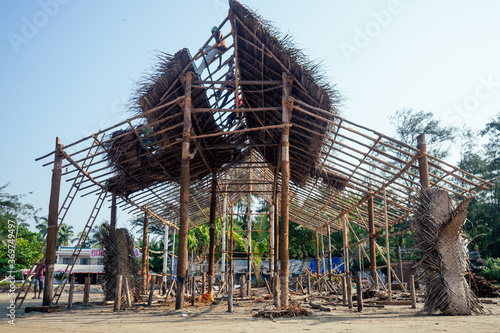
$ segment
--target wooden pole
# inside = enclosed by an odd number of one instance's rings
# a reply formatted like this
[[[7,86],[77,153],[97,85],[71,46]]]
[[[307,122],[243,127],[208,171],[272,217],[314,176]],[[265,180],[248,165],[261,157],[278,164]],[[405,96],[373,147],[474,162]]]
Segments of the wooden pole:
[[[123,282],[124,291],[126,299],[127,306],[128,308],[132,307],[132,303],[131,290],[130,292],[128,277],[124,277]]]
[[[416,297],[415,290],[414,275],[410,275],[409,278],[410,289],[411,303],[411,307],[414,309],[416,309]]]
[[[223,199],[222,219],[221,223],[222,235],[221,234],[222,239],[221,268],[222,271],[221,278],[224,283],[225,275],[227,274],[226,265],[226,252],[227,248],[226,243],[227,235],[226,231],[227,207],[227,196],[228,195],[224,194]],[[227,186],[225,186],[224,190],[227,190]]]
[[[248,193],[247,194],[247,241],[248,239],[247,256],[248,259],[247,264],[248,276],[247,297],[250,293],[251,286],[252,270],[252,215],[252,205],[251,192],[250,192]],[[252,187],[250,184],[250,191],[252,191]]]
[[[230,273],[228,276],[228,312],[232,313],[233,311],[233,275]]]
[[[247,276],[243,274],[240,278],[240,295],[241,299],[244,299],[245,295],[246,277]]]
[[[60,138],[56,138],[55,152],[54,157],[54,168],[52,172],[51,187],[48,218],[47,241],[45,255],[45,287],[43,291],[43,305],[48,306],[52,305],[53,293],[54,268],[56,257],[57,244],[58,222],[59,199],[62,169],[62,160],[63,146],[60,142]]]
[[[74,290],[75,280],[75,276],[73,275],[72,274],[70,287],[69,291],[68,300],[67,309],[71,309],[72,308],[73,300]]]
[[[233,237],[234,230],[233,227],[233,222],[234,206],[231,205],[230,226],[230,241],[229,245],[230,249],[229,256],[229,273],[228,277],[229,281],[228,282],[228,312],[232,313],[233,311],[233,290],[234,286],[233,265],[232,259],[233,257],[233,244],[234,246]]]
[[[275,254],[274,243],[274,205],[271,203],[269,207],[269,246],[270,250],[269,261],[269,265],[270,279],[272,290],[273,291],[275,286],[274,283],[275,276],[274,267]]]
[[[361,276],[358,271],[356,280],[357,296],[357,308],[358,312],[362,312],[363,308],[363,298],[362,285]]]
[[[289,264],[289,191],[290,171],[289,144],[290,126],[285,126],[282,130],[282,140],[281,167],[282,179],[281,213],[280,236],[280,253],[281,267],[280,271],[281,307],[288,307]],[[293,99],[290,95],[292,80],[288,78],[286,72],[283,72],[282,77],[283,86],[282,93],[283,104],[282,113],[282,121],[283,125],[289,125],[291,120],[293,105]]]
[[[90,291],[91,277],[86,276],[88,277],[85,278],[84,295],[83,300],[83,304],[84,306],[88,306],[89,304],[89,297]]]
[[[388,293],[389,302],[390,301],[392,300],[392,289],[391,268],[390,252],[389,235],[389,225],[387,211],[387,201],[386,190],[384,187],[384,207],[385,229],[386,252],[387,275]]]
[[[403,265],[401,252],[401,248],[399,245],[398,249],[399,263],[400,269],[401,283],[404,284],[404,280]]]
[[[168,267],[168,251],[169,231],[169,226],[165,223],[164,230],[164,237],[163,258],[163,270],[162,283],[165,288],[165,289],[161,288],[160,289],[162,293],[166,288],[167,277]]]
[[[279,212],[278,201],[277,195],[274,199],[274,215],[275,213],[274,222],[274,246],[275,250],[274,271],[273,292],[273,296],[274,304],[278,309],[281,305],[280,300],[280,286],[279,271],[280,267],[279,254],[279,221],[278,210]]]
[[[347,283],[346,276],[345,274],[341,276],[342,288],[342,301],[343,305],[347,305]]]
[[[116,290],[115,294],[114,307],[113,311],[115,312],[120,310],[121,306],[122,287],[122,274],[118,275],[116,283]]]
[[[373,287],[378,287],[378,283],[376,267],[376,248],[375,244],[376,238],[374,212],[373,200],[373,196],[370,196],[368,200],[368,212],[369,234],[369,239],[370,261],[370,265],[371,283]]]
[[[149,264],[148,249],[148,215],[145,211],[144,215],[143,224],[143,233],[142,254],[142,270],[141,272],[143,280],[143,288],[144,292],[147,292],[148,278],[148,268]]]
[[[347,216],[342,217],[343,225],[343,231],[344,253],[344,269],[346,281],[346,291],[347,301],[349,309],[352,309],[352,282],[350,274],[349,261],[349,251],[348,247],[349,243],[348,238],[348,230],[347,226],[348,220]]]
[[[190,72],[184,78],[184,88],[185,98],[183,102],[183,113],[184,119],[182,139],[181,181],[180,186],[180,217],[177,274],[176,310],[184,307],[184,288],[186,276],[188,249],[188,243],[189,201],[190,169],[190,153],[191,121],[191,83],[192,77]]]
[[[310,295],[311,295],[311,278],[309,273],[307,273],[307,294]]]
[[[193,306],[195,305],[196,293],[196,289],[195,278],[194,273],[191,279],[191,305]]]
[[[330,225],[327,226],[328,239],[327,237],[328,243],[328,268],[330,276],[333,272],[332,261],[332,251],[331,234]]]
[[[206,276],[207,276],[206,272],[203,272],[202,275],[202,279],[201,294],[205,293],[206,289]]]
[[[151,306],[154,292],[155,282],[155,280],[154,282],[152,278],[151,280],[149,293],[148,302],[148,307]]]
[[[319,245],[319,241],[318,232],[315,232],[315,236],[316,254],[316,269],[317,271],[316,276],[319,277],[320,275],[320,267]]]
[[[417,147],[418,153],[422,155],[418,158],[420,181],[422,188],[425,189],[430,188],[430,182],[428,165],[428,161],[426,153],[427,153],[426,141],[425,134],[423,133],[417,137]]]
[[[212,172],[211,194],[211,198],[209,218],[209,243],[208,278],[208,288],[207,293],[212,293],[213,289],[214,274],[215,252],[215,223],[217,204],[217,173],[214,169]]]
[[[116,229],[117,215],[117,207],[116,194],[112,192],[111,212],[110,221],[110,227],[112,230]]]

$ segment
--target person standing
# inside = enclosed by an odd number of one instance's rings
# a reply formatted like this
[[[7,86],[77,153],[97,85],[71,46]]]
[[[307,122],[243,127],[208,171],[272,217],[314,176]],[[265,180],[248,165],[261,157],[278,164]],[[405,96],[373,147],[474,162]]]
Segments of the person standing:
[[[44,277],[45,265],[46,264],[42,263],[35,278],[34,295],[33,299],[35,299],[37,298],[36,293],[37,295],[37,289],[39,289],[38,298],[39,299],[41,298],[41,294],[43,290],[44,286]]]

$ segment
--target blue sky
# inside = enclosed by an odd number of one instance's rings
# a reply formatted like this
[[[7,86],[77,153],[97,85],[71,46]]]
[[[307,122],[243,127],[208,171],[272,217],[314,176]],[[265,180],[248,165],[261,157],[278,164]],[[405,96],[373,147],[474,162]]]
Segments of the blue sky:
[[[168,1],[26,0],[0,0],[0,70],[2,86],[0,90],[1,121],[0,184],[10,183],[8,192],[27,195],[26,200],[42,210],[39,215],[47,215],[51,170],[33,159],[53,150],[56,135],[67,144],[128,117],[126,107],[136,82],[155,64],[155,51],[164,51],[172,53],[186,46],[193,54],[209,37],[211,27],[220,23],[226,15],[228,6],[225,0]],[[434,112],[443,123],[458,126],[466,125],[479,129],[500,110],[500,48],[498,34],[500,30],[500,2],[494,0],[462,1],[453,0],[431,1],[416,0],[384,1],[286,1],[242,0],[263,17],[272,21],[283,32],[290,32],[299,46],[312,58],[322,60],[327,75],[343,96],[342,115],[349,119],[389,135],[395,132],[387,118],[399,109],[409,108]],[[88,198],[80,200],[67,221],[78,232],[83,227],[93,202]],[[121,213],[118,224],[125,225],[128,217]],[[108,218],[107,209],[99,219]]]

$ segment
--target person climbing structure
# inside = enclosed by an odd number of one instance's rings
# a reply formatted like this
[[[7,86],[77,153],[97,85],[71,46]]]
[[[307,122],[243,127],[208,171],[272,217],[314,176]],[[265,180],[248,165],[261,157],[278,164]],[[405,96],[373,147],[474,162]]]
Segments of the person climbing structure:
[[[196,70],[196,74],[201,76],[203,72],[208,66],[208,65],[212,63],[216,56],[219,56],[219,67],[223,66],[222,65],[222,55],[227,49],[227,44],[221,31],[217,29],[215,25],[211,30],[212,34],[214,34],[215,44],[214,46],[208,45],[204,48],[202,60],[200,64]]]

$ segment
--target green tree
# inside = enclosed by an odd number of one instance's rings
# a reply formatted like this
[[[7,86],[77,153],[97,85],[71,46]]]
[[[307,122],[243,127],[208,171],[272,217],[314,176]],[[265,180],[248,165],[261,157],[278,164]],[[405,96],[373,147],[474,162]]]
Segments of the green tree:
[[[73,226],[62,223],[59,228],[58,230],[57,237],[57,247],[64,246],[69,246],[72,241],[72,237],[74,236],[73,227]]]
[[[473,241],[469,244],[471,249],[480,251],[483,256],[500,257],[500,185],[498,178],[500,175],[500,112],[485,125],[484,129],[477,133],[470,130],[465,130],[463,134],[463,140],[461,159],[459,166],[466,171],[487,180],[494,180],[495,185],[491,190],[485,191],[479,191],[477,195],[469,206],[468,220],[465,226],[465,231]],[[484,137],[487,141],[482,147],[478,147],[475,143],[478,136]]]

